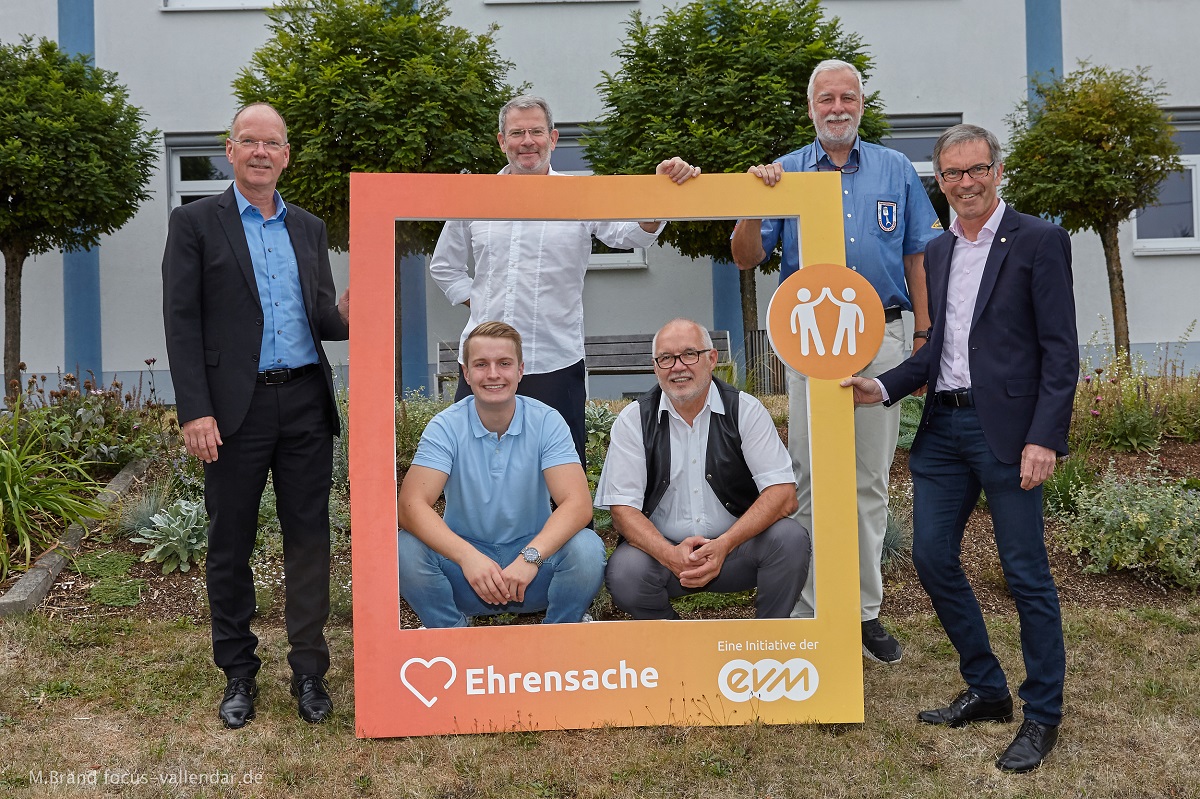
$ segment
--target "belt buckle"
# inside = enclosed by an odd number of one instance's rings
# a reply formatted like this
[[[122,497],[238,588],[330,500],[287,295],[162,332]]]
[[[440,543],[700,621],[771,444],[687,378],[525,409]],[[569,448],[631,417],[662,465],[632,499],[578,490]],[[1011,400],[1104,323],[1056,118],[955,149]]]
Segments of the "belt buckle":
[[[268,370],[262,373],[263,381],[264,385],[276,385],[286,383],[289,379],[289,369],[275,369],[273,370]]]

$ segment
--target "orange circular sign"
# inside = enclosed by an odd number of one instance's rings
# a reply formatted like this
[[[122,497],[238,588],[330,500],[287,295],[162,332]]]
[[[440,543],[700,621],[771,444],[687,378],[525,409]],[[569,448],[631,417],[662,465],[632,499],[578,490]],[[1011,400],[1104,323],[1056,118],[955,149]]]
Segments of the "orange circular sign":
[[[772,297],[768,311],[768,334],[773,348],[783,362],[802,374],[819,379],[841,379],[859,372],[871,362],[881,345],[885,329],[884,311],[877,294],[869,282],[855,271],[839,265],[816,264],[802,268],[782,282]]]

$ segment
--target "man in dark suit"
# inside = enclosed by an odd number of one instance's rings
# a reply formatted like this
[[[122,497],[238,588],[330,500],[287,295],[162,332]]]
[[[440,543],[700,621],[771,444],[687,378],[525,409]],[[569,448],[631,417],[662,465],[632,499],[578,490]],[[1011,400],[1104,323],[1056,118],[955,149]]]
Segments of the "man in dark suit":
[[[1065,658],[1059,603],[1045,548],[1041,485],[1053,471],[1057,455],[1065,455],[1078,369],[1078,345],[1072,284],[1070,240],[1064,229],[1007,207],[996,195],[1002,174],[1000,145],[993,134],[971,124],[949,128],[936,143],[932,157],[940,186],[958,216],[949,231],[928,245],[925,257],[932,325],[930,345],[876,379],[848,378],[857,403],[893,402],[927,384],[931,389],[910,458],[914,490],[914,564],[942,624],[960,656],[960,671],[968,687],[947,707],[920,712],[921,722],[959,727],[975,721],[1012,721],[1013,703],[1001,665],[992,652],[980,607],[961,567],[960,550],[965,524],[983,489],[988,501],[1001,565],[1019,616],[1026,677],[1018,693],[1024,703],[1024,724],[995,765],[1003,771],[1026,772],[1037,768],[1056,742],[1061,721]]]
[[[225,149],[236,179],[227,192],[178,207],[171,215],[163,263],[165,333],[180,422],[187,452],[205,461],[205,500],[210,522],[206,572],[215,663],[228,677],[219,715],[226,726],[239,729],[253,716],[260,664],[249,622],[255,610],[255,591],[249,560],[256,539],[258,509],[268,472],[272,473],[283,537],[287,629],[293,692],[304,720],[319,723],[333,710],[325,679],[330,657],[323,630],[329,611],[329,493],[331,484],[333,435],[340,433],[330,367],[321,342],[348,338],[348,291],[336,303],[324,222],[294,205],[285,205],[275,186],[290,157],[285,121],[271,106],[259,103],[242,108],[234,118]]]

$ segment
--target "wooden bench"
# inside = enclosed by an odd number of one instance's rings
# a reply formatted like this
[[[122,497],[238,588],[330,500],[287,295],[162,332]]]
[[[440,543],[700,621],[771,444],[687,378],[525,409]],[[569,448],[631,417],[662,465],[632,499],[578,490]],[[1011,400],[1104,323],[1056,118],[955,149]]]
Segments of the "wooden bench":
[[[585,364],[589,375],[622,375],[653,374],[652,353],[653,333],[636,334],[591,336],[585,337]],[[438,398],[445,398],[447,386],[458,380],[458,341],[439,341],[438,352],[438,372],[436,378]],[[730,337],[727,330],[709,331],[718,354],[718,365],[715,373],[724,380],[731,381],[735,373],[730,351]]]

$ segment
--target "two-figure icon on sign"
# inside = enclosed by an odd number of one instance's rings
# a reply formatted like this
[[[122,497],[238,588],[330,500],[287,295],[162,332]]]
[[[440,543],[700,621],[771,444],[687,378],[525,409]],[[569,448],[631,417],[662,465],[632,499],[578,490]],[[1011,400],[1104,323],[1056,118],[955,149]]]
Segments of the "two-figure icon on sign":
[[[855,355],[857,348],[857,334],[865,331],[865,316],[862,309],[853,302],[857,295],[852,287],[843,288],[840,300],[834,297],[829,287],[825,286],[816,300],[811,300],[812,294],[808,287],[800,288],[797,292],[798,303],[794,307],[790,316],[790,327],[793,334],[800,336],[800,351],[803,356],[810,355],[810,343],[818,355],[825,355],[825,348],[817,321],[816,307],[827,299],[839,307],[838,317],[832,354],[839,356],[845,343],[847,355]]]

